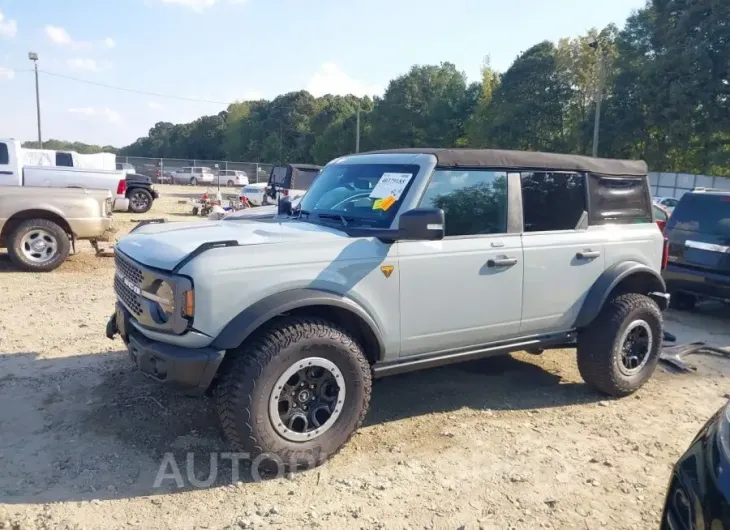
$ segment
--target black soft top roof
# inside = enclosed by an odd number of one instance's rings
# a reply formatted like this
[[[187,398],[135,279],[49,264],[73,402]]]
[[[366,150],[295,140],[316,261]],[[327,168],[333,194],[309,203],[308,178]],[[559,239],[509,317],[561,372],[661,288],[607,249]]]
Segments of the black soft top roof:
[[[296,169],[306,171],[318,171],[322,169],[322,166],[313,165],[309,164],[285,164],[288,166],[294,169]]]
[[[437,157],[437,165],[441,167],[468,168],[480,167],[499,168],[513,168],[543,170],[581,171],[603,175],[620,176],[646,176],[648,172],[647,164],[640,160],[626,160],[595,158],[585,156],[523,151],[480,149],[415,148],[404,148],[387,150],[373,151],[360,154],[390,154],[399,153],[422,154],[431,154]]]

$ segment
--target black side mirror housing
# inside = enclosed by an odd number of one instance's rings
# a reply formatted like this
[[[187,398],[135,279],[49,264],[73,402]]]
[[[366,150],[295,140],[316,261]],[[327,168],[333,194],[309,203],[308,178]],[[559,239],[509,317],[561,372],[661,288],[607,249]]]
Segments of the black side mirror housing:
[[[278,202],[277,207],[277,211],[278,215],[288,216],[292,216],[292,208],[291,199],[288,197],[282,197]]]
[[[417,208],[402,213],[399,218],[398,233],[398,239],[407,240],[419,240],[432,241],[444,239],[445,233],[445,215],[443,209],[433,208]]]

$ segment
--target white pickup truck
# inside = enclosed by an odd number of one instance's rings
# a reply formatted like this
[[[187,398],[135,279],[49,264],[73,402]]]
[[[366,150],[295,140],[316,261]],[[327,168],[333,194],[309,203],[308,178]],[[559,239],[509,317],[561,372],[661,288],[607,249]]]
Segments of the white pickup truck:
[[[46,165],[24,165],[23,149],[18,141],[11,139],[0,139],[0,186],[18,186],[76,188],[107,190],[111,191],[113,199],[113,210],[118,211],[127,211],[129,207],[129,199],[125,196],[127,189],[126,175],[123,171],[92,169]]]

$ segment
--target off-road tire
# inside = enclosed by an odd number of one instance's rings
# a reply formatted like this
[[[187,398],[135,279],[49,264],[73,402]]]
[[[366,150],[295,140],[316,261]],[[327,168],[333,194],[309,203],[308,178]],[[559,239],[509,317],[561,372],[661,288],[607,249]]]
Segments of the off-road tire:
[[[261,332],[237,351],[228,352],[233,357],[221,367],[222,378],[216,392],[217,407],[223,432],[232,449],[250,454],[257,467],[271,471],[291,470],[314,467],[321,464],[344,446],[361,424],[368,410],[372,386],[370,366],[359,344],[343,329],[326,320],[304,317],[282,319]],[[277,379],[291,366],[301,359],[315,356],[332,361],[342,373],[346,391],[342,411],[328,430],[311,440],[296,442],[288,440],[276,432],[269,413],[269,400]]]
[[[70,250],[70,243],[69,238],[65,230],[53,221],[42,219],[30,219],[22,222],[14,228],[9,237],[7,243],[7,248],[8,254],[12,262],[20,269],[31,272],[49,272],[55,269],[63,263],[68,257]],[[56,240],[57,250],[53,258],[46,262],[40,263],[34,262],[28,259],[24,254],[21,247],[22,237],[34,230],[42,230],[49,233]]]
[[[592,323],[578,334],[577,359],[579,371],[584,381],[601,392],[616,397],[623,397],[636,391],[652,376],[658,362],[663,340],[663,320],[661,311],[655,302],[647,296],[638,294],[622,294],[606,302],[598,316]],[[636,320],[644,320],[652,331],[652,344],[646,364],[637,372],[631,375],[624,374],[620,368],[622,350],[621,337],[629,325]]]
[[[696,305],[697,301],[697,297],[688,293],[682,292],[681,291],[672,293],[670,300],[670,306],[674,309],[681,311],[690,311],[694,309]]]
[[[134,213],[145,213],[151,209],[153,202],[153,197],[151,193],[147,190],[143,188],[133,188],[129,194],[129,198],[130,202],[129,206],[129,210]],[[135,195],[142,196],[147,199],[143,207],[138,207],[133,204],[133,199]]]

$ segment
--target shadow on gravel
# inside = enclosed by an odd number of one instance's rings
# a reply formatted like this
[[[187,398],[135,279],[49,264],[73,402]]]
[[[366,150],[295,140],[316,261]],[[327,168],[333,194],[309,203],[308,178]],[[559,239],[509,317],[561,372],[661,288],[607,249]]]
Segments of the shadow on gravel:
[[[36,503],[131,498],[195,489],[193,481],[214,477],[205,488],[231,485],[233,481],[231,460],[221,456],[227,450],[221,438],[212,398],[188,398],[147,379],[130,366],[125,351],[52,359],[40,359],[29,353],[0,354],[0,463],[0,503]],[[582,384],[561,383],[561,379],[535,365],[510,357],[498,357],[393,377],[376,381],[367,425],[380,424],[409,417],[456,410],[461,408],[519,410],[592,402],[602,398]],[[153,487],[165,458],[174,459],[183,480],[180,488],[170,477],[158,488]],[[251,482],[251,474],[242,460],[238,481]],[[187,463],[195,473],[191,482]]]

